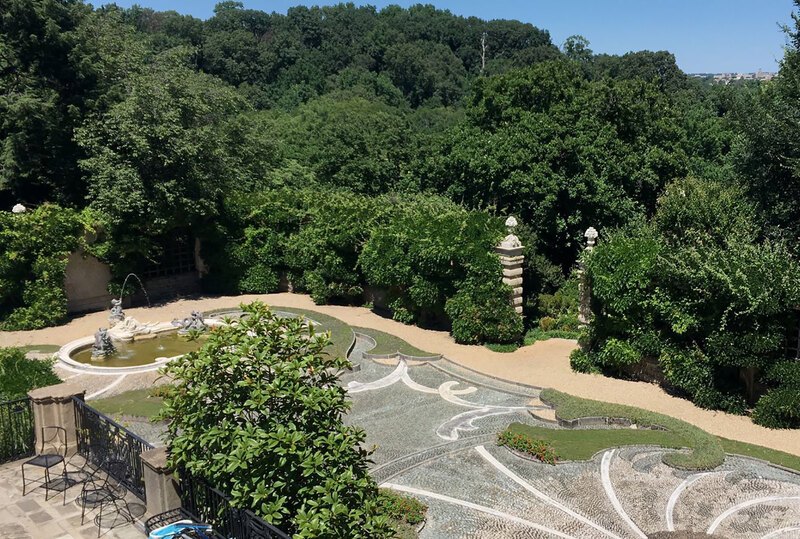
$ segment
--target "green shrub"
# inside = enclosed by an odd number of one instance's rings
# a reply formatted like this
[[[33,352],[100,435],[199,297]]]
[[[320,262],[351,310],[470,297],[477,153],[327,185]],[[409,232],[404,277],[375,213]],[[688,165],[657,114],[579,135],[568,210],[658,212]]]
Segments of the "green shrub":
[[[415,498],[397,493],[389,489],[380,489],[380,498],[383,514],[395,520],[402,521],[412,526],[423,523],[427,509],[426,505]]]
[[[759,399],[753,412],[753,420],[757,423],[770,428],[800,428],[800,361],[783,361],[772,366],[763,377],[764,381],[774,387]]]
[[[483,342],[489,342],[501,344],[519,341],[523,331],[523,321],[510,304],[511,288],[496,279],[478,280],[469,279],[453,297],[446,302],[445,311],[452,321],[452,335],[457,342],[471,344]]]
[[[583,349],[575,349],[570,354],[570,365],[573,370],[584,373],[596,373],[600,371],[589,355]]]
[[[377,486],[368,471],[369,451],[364,448],[365,431],[343,423],[343,416],[351,406],[346,392],[338,382],[338,373],[351,366],[343,356],[332,357],[325,351],[330,343],[329,334],[315,334],[301,318],[279,318],[261,302],[241,306],[250,315],[211,333],[202,348],[164,366],[163,373],[173,379],[175,390],[165,394],[161,417],[168,420],[169,464],[181,473],[189,473],[207,479],[216,487],[230,494],[236,507],[250,509],[292,535],[310,537],[388,538],[392,533],[383,514]]]
[[[757,401],[752,417],[756,423],[769,428],[800,428],[800,389],[788,387],[782,387],[770,390]]]
[[[542,462],[554,465],[557,463],[558,456],[553,448],[545,441],[534,439],[526,435],[514,432],[508,429],[498,433],[497,444],[518,451],[536,458]]]
[[[635,364],[641,360],[641,354],[626,341],[612,338],[605,341],[597,354],[597,361],[601,366],[619,370],[621,368]]]
[[[543,331],[548,331],[552,330],[556,328],[556,319],[548,316],[544,316],[539,321],[539,328]]]
[[[54,360],[39,360],[26,358],[24,351],[18,348],[0,348],[0,400],[8,400],[25,396],[32,389],[60,383],[61,381],[53,370]]]
[[[783,340],[795,320],[794,311],[800,300],[800,265],[785,245],[765,241],[758,242],[748,221],[748,206],[737,203],[735,193],[725,193],[721,200],[715,200],[725,188],[717,184],[704,193],[702,184],[692,183],[668,190],[653,221],[633,223],[628,228],[608,234],[585,261],[587,274],[591,282],[593,314],[587,360],[603,370],[617,372],[645,357],[657,358],[668,383],[700,406],[741,414],[747,411],[747,386],[740,376],[743,369],[765,370],[783,359]],[[716,228],[706,206],[706,199],[712,204],[729,204],[731,214],[724,218],[742,234],[732,242],[730,230]],[[576,365],[587,370],[585,357]]]

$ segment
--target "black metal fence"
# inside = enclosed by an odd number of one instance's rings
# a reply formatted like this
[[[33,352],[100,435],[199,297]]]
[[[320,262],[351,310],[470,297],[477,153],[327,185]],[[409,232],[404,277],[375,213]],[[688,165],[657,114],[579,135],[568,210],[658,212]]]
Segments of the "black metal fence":
[[[211,524],[215,533],[221,537],[233,539],[289,539],[288,535],[266,522],[251,511],[234,508],[226,495],[202,479],[191,477],[186,474],[182,474],[180,483],[182,508],[196,520]]]
[[[35,438],[34,421],[31,403],[28,397],[8,401],[0,402],[0,463],[16,460],[32,455],[35,449]]]
[[[83,400],[75,398],[76,425],[79,454],[92,464],[108,472],[106,464],[112,462],[121,462],[119,477],[115,472],[114,477],[123,484],[132,493],[142,500],[146,500],[143,476],[143,466],[140,456],[141,452],[154,448],[151,444],[117,423],[112,419],[87,405]]]

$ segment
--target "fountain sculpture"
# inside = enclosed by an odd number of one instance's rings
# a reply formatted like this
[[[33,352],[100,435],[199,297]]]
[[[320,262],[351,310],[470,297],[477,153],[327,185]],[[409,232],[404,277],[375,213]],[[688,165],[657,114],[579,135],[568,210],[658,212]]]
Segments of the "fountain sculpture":
[[[204,331],[208,329],[203,316],[199,311],[192,311],[190,317],[187,317],[182,320],[176,319],[172,321],[172,325],[176,327],[180,327],[178,334],[183,335],[193,331]]]
[[[108,330],[105,328],[99,328],[94,337],[94,343],[92,347],[92,358],[105,358],[111,355],[115,352],[115,348],[112,342],[111,336],[108,334]]]
[[[111,302],[112,305],[110,314],[108,318],[112,325],[125,319],[125,315],[122,306],[122,299],[112,299]]]

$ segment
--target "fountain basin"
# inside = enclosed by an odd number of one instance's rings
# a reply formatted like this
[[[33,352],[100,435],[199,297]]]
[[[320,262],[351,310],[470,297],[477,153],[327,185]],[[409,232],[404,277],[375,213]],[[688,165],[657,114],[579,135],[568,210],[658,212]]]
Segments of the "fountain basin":
[[[154,371],[169,361],[200,348],[206,338],[201,334],[197,339],[192,340],[178,333],[178,328],[169,322],[154,324],[139,324],[131,331],[127,327],[120,331],[115,327],[109,330],[116,351],[111,357],[92,357],[92,347],[95,342],[94,337],[89,336],[72,341],[61,347],[57,355],[58,365],[73,372],[115,375],[130,373]],[[221,320],[209,319],[209,327],[221,325]]]

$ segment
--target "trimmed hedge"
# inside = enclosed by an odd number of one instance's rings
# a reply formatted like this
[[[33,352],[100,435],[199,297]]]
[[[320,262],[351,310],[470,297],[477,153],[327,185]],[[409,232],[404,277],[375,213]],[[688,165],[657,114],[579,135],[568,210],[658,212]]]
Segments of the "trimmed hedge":
[[[561,419],[570,420],[588,417],[601,417],[624,418],[642,427],[661,427],[674,433],[685,441],[687,447],[691,449],[691,453],[666,453],[663,457],[664,463],[673,467],[686,470],[707,470],[715,468],[725,461],[725,453],[719,440],[701,429],[683,421],[664,415],[629,406],[602,402],[577,397],[549,388],[541,392],[540,399],[556,409],[557,416]]]

